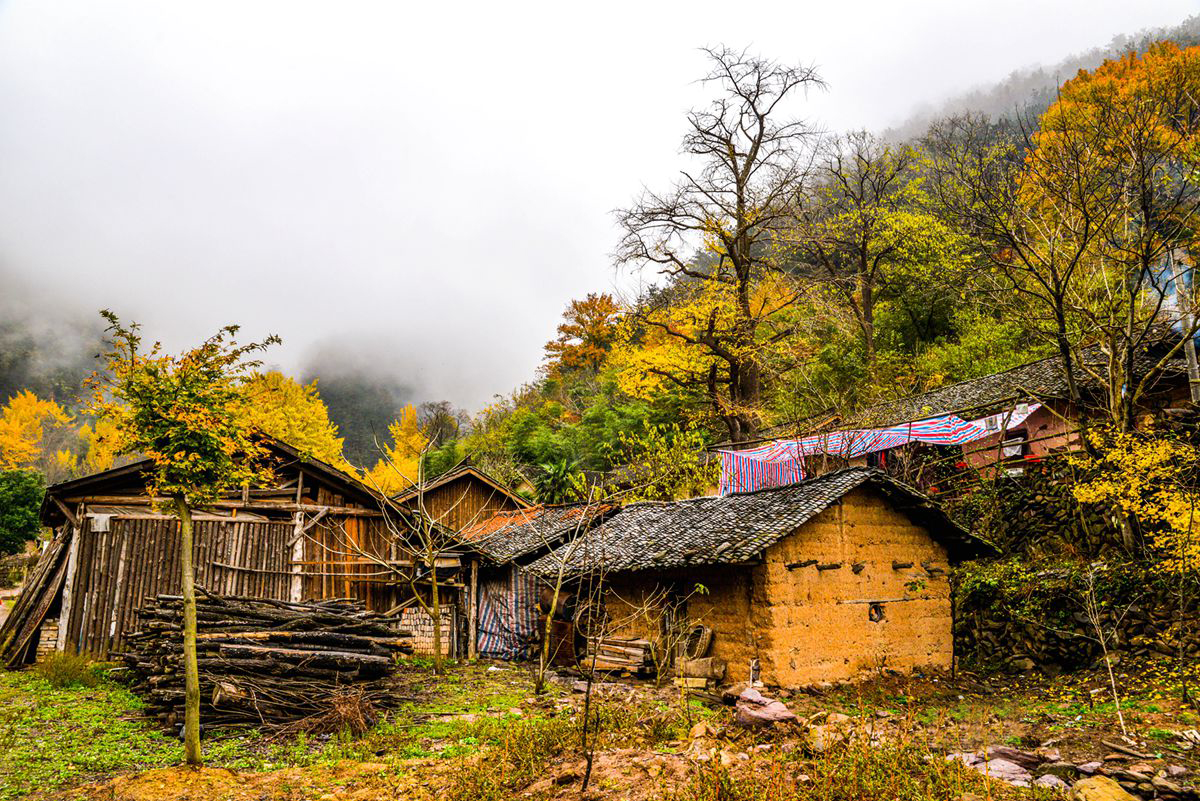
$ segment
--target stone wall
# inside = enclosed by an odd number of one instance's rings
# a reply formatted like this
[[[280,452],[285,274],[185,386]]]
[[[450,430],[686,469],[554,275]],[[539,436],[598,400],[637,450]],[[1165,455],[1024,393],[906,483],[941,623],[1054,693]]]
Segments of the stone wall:
[[[429,655],[434,654],[433,639],[433,619],[421,606],[409,606],[400,613],[399,629],[412,631],[414,643],[414,654]],[[457,615],[454,606],[448,604],[441,607],[441,624],[442,654],[448,657],[457,656]]]
[[[765,563],[757,570],[751,619],[766,641],[760,644],[763,682],[790,687],[854,677],[884,669],[907,671],[921,667],[950,668],[953,657],[952,617],[947,552],[925,530],[896,509],[875,490],[861,487],[810,521],[796,533],[767,549]]]
[[[59,628],[58,619],[47,617],[43,622],[40,628],[38,644],[37,643],[35,660],[40,661],[48,654],[56,650]]]
[[[1096,631],[1085,612],[1086,565],[1032,568],[1020,558],[988,564],[963,566],[956,574],[955,641],[961,664],[974,668],[1024,671],[1032,669],[1069,670],[1087,666],[1100,657]],[[1136,656],[1152,653],[1178,657],[1181,648],[1190,659],[1200,658],[1200,590],[1194,576],[1182,586],[1183,600],[1181,605],[1179,577],[1160,573],[1141,565],[1128,563],[1106,567],[1095,574],[1095,594],[1101,601],[1101,628],[1116,641],[1109,648]]]

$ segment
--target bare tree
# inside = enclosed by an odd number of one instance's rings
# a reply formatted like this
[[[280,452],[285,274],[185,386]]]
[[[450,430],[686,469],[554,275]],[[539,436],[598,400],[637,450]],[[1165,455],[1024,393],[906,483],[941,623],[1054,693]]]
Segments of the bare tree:
[[[803,120],[781,119],[786,105],[797,94],[823,85],[814,68],[789,66],[724,47],[705,49],[714,67],[702,82],[720,87],[720,94],[707,108],[690,111],[682,151],[698,160],[698,170],[685,170],[676,185],[663,194],[647,190],[633,206],[617,214],[624,233],[616,252],[618,263],[638,267],[653,266],[672,279],[717,282],[731,291],[733,312],[726,321],[716,315],[690,332],[643,314],[644,324],[658,328],[712,358],[712,366],[703,378],[667,378],[701,385],[716,413],[723,419],[733,442],[753,435],[762,385],[761,367],[756,356],[758,330],[764,318],[763,310],[754,306],[753,291],[757,281],[778,266],[770,247],[777,231],[791,214],[791,199],[808,172],[812,155],[807,145],[814,132]],[[708,252],[699,260],[696,253],[706,246]]]
[[[1038,157],[1032,139],[1032,123],[1026,122],[1016,130],[998,127],[981,117],[967,115],[946,120],[932,128],[924,143],[930,158],[930,186],[944,213],[977,242],[980,257],[1005,280],[1005,289],[1031,298],[1062,360],[1069,397],[1077,409],[1082,403],[1075,357],[1081,333],[1073,324],[1070,296],[1077,274],[1085,269],[1102,227],[1108,224],[1116,210],[1098,201],[1106,192],[1102,176],[1079,167],[1085,162],[1082,142]],[[1048,191],[1040,203],[1033,205],[1022,201],[1022,183],[1029,174],[1044,177]]]
[[[887,279],[889,266],[911,248],[913,241],[933,232],[903,225],[903,213],[913,206],[907,190],[916,176],[916,153],[907,146],[893,146],[864,131],[826,140],[822,146],[817,180],[797,205],[796,240],[802,259],[812,266],[852,314],[860,330],[868,365],[875,365],[875,309]]]
[[[1200,222],[1200,184],[1190,163],[1191,130],[1175,131],[1163,121],[1196,120],[1196,100],[1159,87],[1134,104],[1101,97],[1081,112],[1070,106],[1043,117],[1036,132],[1032,123],[1001,136],[984,120],[965,116],[936,126],[925,142],[932,159],[932,186],[942,206],[972,234],[993,271],[1006,279],[1007,287],[1030,298],[1061,358],[1068,392],[1077,409],[1098,408],[1109,425],[1122,432],[1132,429],[1136,410],[1175,360],[1185,353],[1198,327],[1191,310],[1191,287],[1171,267]],[[1179,315],[1166,314],[1170,286]]]
[[[478,511],[457,526],[448,525],[446,521],[459,517],[452,513],[467,499],[465,493],[450,502],[436,515],[425,505],[429,483],[424,474],[425,452],[416,460],[418,474],[408,490],[402,503],[375,488],[379,494],[385,535],[382,542],[365,543],[355,532],[347,532],[343,526],[331,528],[332,542],[323,540],[305,530],[310,542],[332,556],[353,559],[370,566],[370,570],[356,574],[356,578],[387,581],[408,588],[408,602],[414,603],[429,616],[432,626],[432,655],[435,674],[443,674],[446,636],[442,623],[443,596],[445,573],[440,573],[464,546],[463,532],[478,521],[484,512]],[[399,474],[403,475],[391,461],[385,448],[380,448],[384,460]]]
[[[561,604],[571,565],[579,554],[586,541],[583,534],[592,523],[597,512],[596,492],[594,487],[589,490],[587,502],[581,506],[572,524],[565,533],[556,533],[543,528],[535,521],[531,524],[541,537],[543,546],[549,550],[548,557],[553,563],[551,572],[542,576],[548,585],[551,596],[542,633],[542,639],[539,649],[534,686],[535,694],[541,695],[545,691],[546,677],[552,655],[553,622]]]

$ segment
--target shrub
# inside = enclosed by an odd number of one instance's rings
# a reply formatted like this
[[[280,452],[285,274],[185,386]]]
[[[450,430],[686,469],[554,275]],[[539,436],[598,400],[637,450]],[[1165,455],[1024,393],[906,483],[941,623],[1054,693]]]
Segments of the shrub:
[[[76,686],[91,688],[96,686],[100,680],[100,675],[90,659],[84,656],[68,652],[56,651],[49,654],[36,664],[34,671],[54,687],[61,688]]]

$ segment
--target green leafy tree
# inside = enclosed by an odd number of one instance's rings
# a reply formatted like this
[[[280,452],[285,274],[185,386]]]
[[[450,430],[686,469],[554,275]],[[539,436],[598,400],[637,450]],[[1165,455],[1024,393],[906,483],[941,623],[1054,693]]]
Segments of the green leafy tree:
[[[138,324],[124,325],[112,311],[100,312],[108,324],[108,347],[105,372],[94,373],[88,382],[91,393],[88,410],[112,424],[121,453],[138,453],[152,461],[147,490],[156,505],[179,516],[181,537],[181,570],[184,621],[185,705],[184,743],[187,763],[202,764],[199,736],[199,683],[196,650],[196,609],[194,580],[192,511],[244,486],[262,483],[269,475],[264,446],[248,422],[250,402],[247,385],[259,363],[248,356],[280,341],[275,335],[257,343],[239,345],[236,340],[238,326],[226,326],[200,345],[176,356],[165,354],[159,342],[144,350]]]
[[[45,492],[45,486],[41,474],[33,470],[0,470],[0,554],[11,554],[19,552],[27,541],[35,539],[40,529],[39,511]]]

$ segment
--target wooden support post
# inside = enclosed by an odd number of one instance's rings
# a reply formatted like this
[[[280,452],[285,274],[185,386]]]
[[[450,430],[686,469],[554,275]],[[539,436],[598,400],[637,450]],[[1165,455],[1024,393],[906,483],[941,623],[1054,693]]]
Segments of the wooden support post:
[[[468,624],[468,659],[473,660],[477,659],[478,593],[478,558],[471,560],[470,566],[469,587],[467,602]]]
[[[73,602],[75,597],[73,591],[80,545],[81,529],[76,526],[72,528],[72,537],[69,550],[67,570],[64,583],[60,614],[58,634],[56,645],[57,650],[65,651],[67,643],[67,633],[70,622]]]
[[[292,558],[291,571],[292,575],[289,596],[289,600],[293,602],[301,602],[303,593],[303,579],[304,535],[305,531],[303,517],[303,512],[297,510],[294,514],[294,528],[291,557]]]

